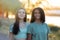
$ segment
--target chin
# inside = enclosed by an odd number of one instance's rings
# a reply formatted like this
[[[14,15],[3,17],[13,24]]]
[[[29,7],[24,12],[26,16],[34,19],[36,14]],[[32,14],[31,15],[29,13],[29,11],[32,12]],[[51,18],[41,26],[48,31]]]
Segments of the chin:
[[[40,19],[40,17],[35,18],[38,19]]]
[[[18,18],[21,19],[25,19],[23,18]]]

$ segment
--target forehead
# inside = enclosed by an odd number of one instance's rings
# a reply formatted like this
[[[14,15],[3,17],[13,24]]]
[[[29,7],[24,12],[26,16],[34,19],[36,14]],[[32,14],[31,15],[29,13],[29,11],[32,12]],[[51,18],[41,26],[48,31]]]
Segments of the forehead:
[[[37,9],[35,10],[33,11],[35,12],[41,12]]]
[[[23,9],[19,9],[18,12],[25,12],[25,10]]]

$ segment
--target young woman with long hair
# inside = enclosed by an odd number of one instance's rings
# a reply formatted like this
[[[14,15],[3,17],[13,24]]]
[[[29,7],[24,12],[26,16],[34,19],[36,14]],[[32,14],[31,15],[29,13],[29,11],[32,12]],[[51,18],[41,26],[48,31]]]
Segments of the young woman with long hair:
[[[29,26],[28,25],[28,29],[27,34],[28,32],[27,36],[27,40],[48,40],[48,35],[50,31],[50,29],[46,23],[45,22],[45,14],[43,9],[38,7],[38,8],[33,9],[32,13],[31,22]]]
[[[27,27],[28,23],[26,21],[26,16],[27,18],[25,9],[21,8],[17,10],[16,19],[15,18],[15,23],[12,24],[9,29],[9,39],[12,40],[26,40],[27,36]]]

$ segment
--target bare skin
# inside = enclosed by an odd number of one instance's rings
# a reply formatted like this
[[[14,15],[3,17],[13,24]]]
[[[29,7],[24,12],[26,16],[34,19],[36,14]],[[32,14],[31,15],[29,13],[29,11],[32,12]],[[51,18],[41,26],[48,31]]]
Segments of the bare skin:
[[[9,38],[10,40],[14,40],[14,36],[12,32],[9,33]]]

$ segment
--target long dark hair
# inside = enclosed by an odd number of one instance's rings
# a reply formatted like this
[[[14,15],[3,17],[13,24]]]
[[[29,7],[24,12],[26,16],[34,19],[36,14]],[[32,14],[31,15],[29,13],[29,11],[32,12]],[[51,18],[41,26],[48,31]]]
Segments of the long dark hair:
[[[17,11],[16,18],[15,18],[15,22],[13,27],[13,33],[14,35],[17,35],[20,30],[19,30],[19,21],[20,20],[18,16],[18,11]],[[26,14],[24,19],[24,22],[26,22]],[[23,8],[20,8],[20,9],[23,9]],[[19,10],[19,9],[18,10]],[[25,10],[25,9],[24,9]]]
[[[35,10],[38,10],[40,14],[40,20],[43,24],[45,21],[45,14],[42,8],[39,7],[34,9],[33,10],[32,12],[31,23],[35,22],[35,19],[34,14]]]

